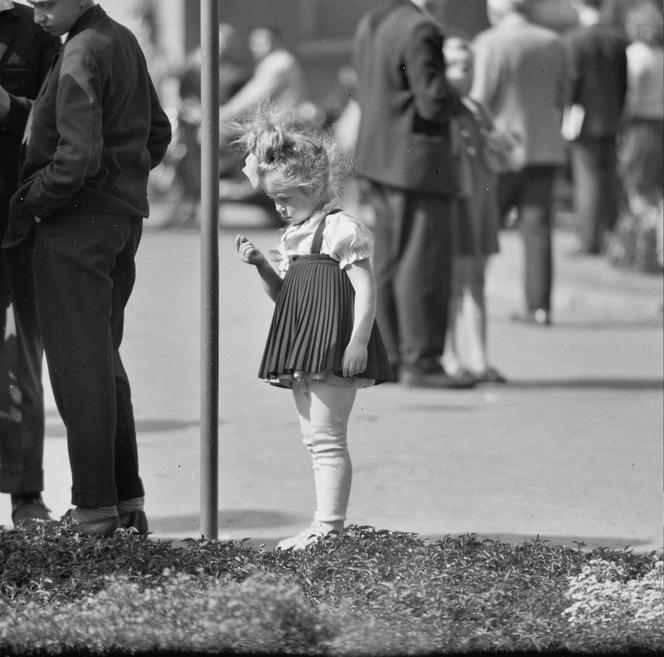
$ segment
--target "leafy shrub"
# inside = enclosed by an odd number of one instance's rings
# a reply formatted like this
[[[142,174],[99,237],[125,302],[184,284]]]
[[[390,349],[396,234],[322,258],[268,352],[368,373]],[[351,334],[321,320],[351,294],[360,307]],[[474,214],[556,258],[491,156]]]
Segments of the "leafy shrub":
[[[178,546],[119,530],[110,540],[74,535],[53,524],[0,532],[0,651],[46,651],[52,654],[74,650],[159,652],[177,650],[342,655],[351,654],[382,655],[421,654],[425,652],[532,651],[662,650],[661,615],[640,613],[638,625],[626,622],[652,599],[646,592],[662,573],[653,556],[603,549],[588,551],[552,545],[538,539],[515,546],[470,535],[429,542],[410,534],[352,526],[343,538],[330,538],[299,552],[251,548],[243,543],[189,540]],[[605,587],[600,607],[587,602],[596,584],[619,583],[639,603],[627,608],[623,597],[613,595],[609,604]],[[606,616],[607,605],[615,611]]]

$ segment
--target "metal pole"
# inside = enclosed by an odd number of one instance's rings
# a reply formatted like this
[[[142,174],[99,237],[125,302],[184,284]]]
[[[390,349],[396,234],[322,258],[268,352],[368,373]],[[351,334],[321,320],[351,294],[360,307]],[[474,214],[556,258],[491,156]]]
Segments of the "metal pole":
[[[218,539],[218,423],[219,401],[219,270],[218,220],[219,210],[219,8],[218,0],[201,0],[201,182],[201,429],[200,444],[201,496],[201,535],[207,539]]]

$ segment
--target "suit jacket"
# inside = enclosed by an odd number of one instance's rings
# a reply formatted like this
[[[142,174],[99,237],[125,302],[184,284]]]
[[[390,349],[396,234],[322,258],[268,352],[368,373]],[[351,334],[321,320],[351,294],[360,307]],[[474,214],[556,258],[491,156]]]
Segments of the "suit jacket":
[[[408,190],[445,195],[452,193],[456,188],[450,142],[449,119],[461,111],[459,97],[446,80],[442,50],[443,36],[437,24],[409,0],[394,0],[386,6],[370,12],[359,23],[355,38],[355,62],[358,73],[358,98],[361,109],[361,116],[356,153],[358,174],[377,182]]]
[[[626,49],[629,41],[612,28],[600,24],[577,29],[566,39],[570,65],[567,104],[580,104],[585,110],[579,137],[615,137],[618,131],[627,89],[627,64]]]
[[[10,94],[21,97],[34,98],[37,94],[54,55],[60,49],[60,41],[47,33],[34,23],[32,9],[24,5],[15,4],[14,8],[0,13],[0,83]],[[6,225],[6,212],[8,200],[16,189],[18,176],[20,143],[27,114],[20,116],[16,113],[13,121],[0,122],[0,235],[4,232]]]
[[[517,133],[525,144],[525,165],[559,165],[565,162],[564,142],[561,133],[562,114],[565,98],[566,72],[566,55],[562,40],[551,30],[531,23],[518,14],[513,14],[477,36],[473,44],[475,55],[475,74],[470,96],[485,106],[494,118],[495,127]]]
[[[162,160],[171,138],[170,121],[161,107],[142,52],[133,34],[125,27],[108,17],[98,4],[80,16],[69,32],[59,57],[35,101],[23,145],[18,190],[11,199],[8,229],[3,243],[6,247],[19,242],[30,232],[36,215],[46,221],[57,211],[99,212],[144,217],[148,216],[147,185],[149,171]],[[12,109],[16,99],[12,97]]]

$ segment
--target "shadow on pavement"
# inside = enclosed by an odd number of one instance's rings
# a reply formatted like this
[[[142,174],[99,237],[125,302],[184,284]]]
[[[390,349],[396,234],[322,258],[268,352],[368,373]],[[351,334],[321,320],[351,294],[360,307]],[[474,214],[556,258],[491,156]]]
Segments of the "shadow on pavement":
[[[286,527],[301,520],[301,515],[284,513],[271,509],[226,509],[218,512],[218,525],[220,534],[230,531],[236,533],[246,526],[248,538],[258,528],[272,528],[282,526]],[[195,531],[200,525],[200,515],[196,513],[189,514],[157,517],[149,517],[150,527],[151,532],[166,536],[170,533],[174,534]]]
[[[658,378],[650,379],[629,378],[619,379],[579,378],[574,379],[528,380],[519,381],[512,378],[505,386],[511,388],[535,389],[548,388],[573,389],[593,389],[616,390],[647,390],[658,391],[663,389],[664,385],[663,380]]]
[[[655,319],[646,317],[638,320],[592,320],[586,321],[582,320],[574,321],[554,321],[553,328],[577,330],[593,330],[597,331],[608,330],[612,331],[621,330],[650,329],[662,327],[662,318],[660,317]]]

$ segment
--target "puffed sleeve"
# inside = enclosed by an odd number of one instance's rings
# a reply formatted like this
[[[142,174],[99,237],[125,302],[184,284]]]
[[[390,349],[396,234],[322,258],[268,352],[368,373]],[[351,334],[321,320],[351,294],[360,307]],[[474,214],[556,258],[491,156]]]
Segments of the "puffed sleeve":
[[[352,217],[344,213],[336,213],[328,216],[326,228],[324,234],[324,251],[334,259],[338,261],[341,269],[345,269],[352,264],[373,257],[373,235],[367,227]]]
[[[268,251],[268,259],[276,265],[280,277],[283,278],[288,270],[290,261],[288,256],[286,255],[283,240]]]

